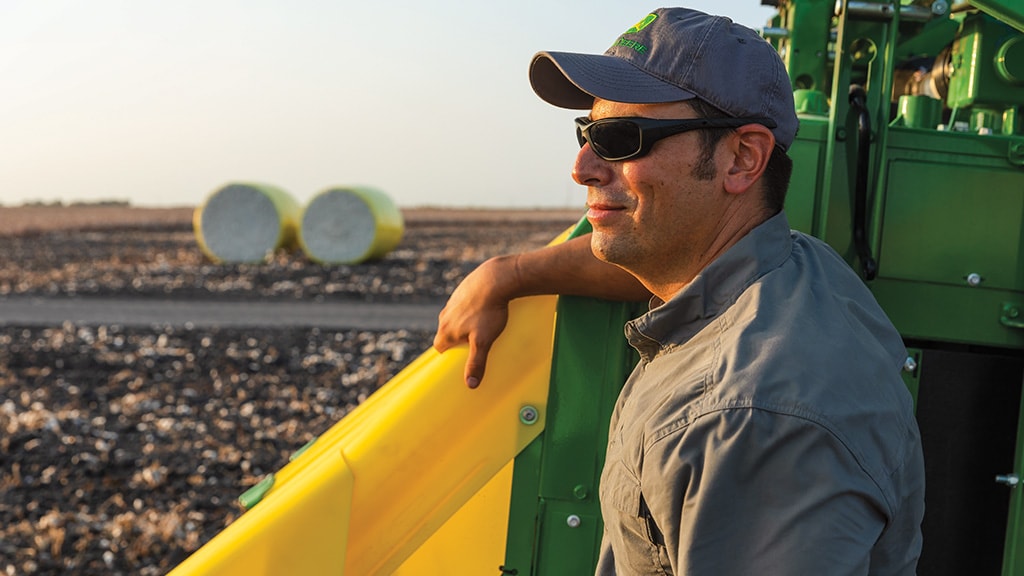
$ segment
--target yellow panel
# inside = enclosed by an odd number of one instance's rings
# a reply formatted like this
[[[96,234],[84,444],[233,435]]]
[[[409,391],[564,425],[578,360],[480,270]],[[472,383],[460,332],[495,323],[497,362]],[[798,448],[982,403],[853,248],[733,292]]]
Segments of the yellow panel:
[[[506,537],[512,482],[513,462],[509,462],[491,481],[460,509],[407,560],[394,572],[394,576],[420,576],[426,574],[444,574],[448,576],[474,576],[498,573],[498,567],[504,562]]]
[[[341,574],[344,566],[353,480],[352,474],[341,457],[323,459],[314,466],[308,467],[306,474],[285,485],[277,487],[256,506],[247,512],[170,573],[171,576],[193,575],[215,576],[235,574],[250,576],[290,574]]]
[[[508,327],[492,349],[485,381],[478,390],[468,390],[463,383],[463,371],[468,351],[463,347],[438,356],[433,350],[425,354],[434,356],[424,369],[409,372],[396,383],[402,389],[383,396],[346,436],[343,451],[354,472],[355,481],[346,572],[350,574],[390,574],[543,429],[550,369],[555,297],[538,297],[514,301]],[[534,406],[540,417],[532,426],[521,423],[519,413],[525,405]]]

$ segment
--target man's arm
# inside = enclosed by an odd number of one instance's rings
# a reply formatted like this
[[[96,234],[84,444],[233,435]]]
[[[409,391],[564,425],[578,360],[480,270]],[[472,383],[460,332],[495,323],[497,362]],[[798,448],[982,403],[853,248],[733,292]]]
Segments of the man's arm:
[[[546,294],[579,295],[611,300],[640,301],[649,298],[650,294],[632,275],[618,267],[597,259],[591,251],[589,234],[559,244],[524,253],[491,258],[469,274],[454,291],[439,316],[439,326],[433,345],[440,353],[462,343],[469,343],[470,352],[465,371],[465,382],[471,388],[475,388],[483,378],[488,353],[493,343],[504,329],[508,318],[508,303],[515,298]]]

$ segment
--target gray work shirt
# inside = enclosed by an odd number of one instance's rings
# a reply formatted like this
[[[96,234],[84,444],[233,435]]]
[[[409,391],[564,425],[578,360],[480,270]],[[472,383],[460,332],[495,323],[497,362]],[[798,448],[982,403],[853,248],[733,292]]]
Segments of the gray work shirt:
[[[783,213],[760,225],[704,270],[676,296],[626,325],[626,336],[642,358],[624,387],[613,414],[600,494],[605,531],[597,575],[696,574],[913,575],[922,544],[920,527],[924,510],[924,467],[919,434],[910,396],[899,374],[907,354],[900,337],[863,283],[831,248],[814,238],[791,230]]]

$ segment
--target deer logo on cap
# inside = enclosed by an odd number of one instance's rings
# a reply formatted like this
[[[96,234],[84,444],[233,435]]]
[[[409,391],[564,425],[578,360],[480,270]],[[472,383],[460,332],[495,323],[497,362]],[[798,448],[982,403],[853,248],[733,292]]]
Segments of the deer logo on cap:
[[[659,17],[653,13],[648,15],[642,20],[623,33],[626,34],[637,33],[645,28],[657,19]]]

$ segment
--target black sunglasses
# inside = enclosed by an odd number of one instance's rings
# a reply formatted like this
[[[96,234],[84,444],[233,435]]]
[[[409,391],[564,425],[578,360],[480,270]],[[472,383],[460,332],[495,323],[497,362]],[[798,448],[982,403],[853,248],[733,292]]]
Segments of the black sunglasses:
[[[657,141],[670,136],[692,130],[714,128],[734,128],[749,124],[761,124],[769,128],[775,128],[777,123],[767,118],[730,118],[656,119],[637,117],[625,117],[605,118],[593,121],[586,117],[580,117],[575,120],[577,138],[582,149],[584,143],[589,143],[593,152],[599,157],[607,161],[622,161],[640,157],[646,155]]]

